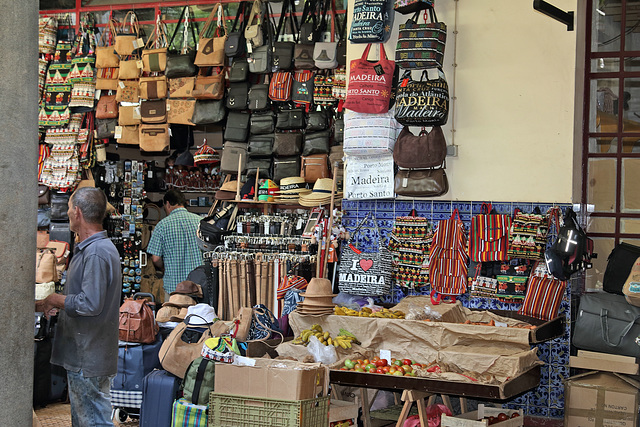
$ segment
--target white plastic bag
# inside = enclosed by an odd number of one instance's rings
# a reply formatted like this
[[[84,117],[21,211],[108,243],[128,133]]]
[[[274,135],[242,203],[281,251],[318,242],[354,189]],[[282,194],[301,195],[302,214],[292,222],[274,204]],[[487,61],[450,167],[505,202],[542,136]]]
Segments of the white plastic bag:
[[[329,365],[334,364],[338,359],[336,350],[334,346],[330,345],[325,345],[320,342],[317,337],[311,336],[309,339],[309,343],[307,347],[307,351],[314,357],[315,362],[324,363],[322,364]]]

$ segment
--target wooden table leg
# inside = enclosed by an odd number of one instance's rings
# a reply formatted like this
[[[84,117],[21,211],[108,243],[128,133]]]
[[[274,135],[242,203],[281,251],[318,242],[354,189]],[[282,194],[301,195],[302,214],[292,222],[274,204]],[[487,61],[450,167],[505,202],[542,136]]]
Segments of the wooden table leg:
[[[362,407],[363,423],[364,427],[371,427],[370,411],[368,395],[367,389],[363,388],[360,388],[360,394]]]
[[[460,402],[461,414],[463,414],[467,412],[467,400],[465,397],[461,397],[459,398]]]
[[[443,403],[453,414],[453,409],[451,403],[450,397],[447,395],[441,395],[442,401],[443,399]]]

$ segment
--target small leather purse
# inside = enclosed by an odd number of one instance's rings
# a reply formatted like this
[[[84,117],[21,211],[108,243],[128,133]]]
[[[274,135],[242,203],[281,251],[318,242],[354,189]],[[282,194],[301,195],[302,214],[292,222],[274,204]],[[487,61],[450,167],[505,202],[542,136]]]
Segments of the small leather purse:
[[[250,115],[242,112],[231,111],[228,115],[226,126],[224,132],[224,139],[226,140],[238,142],[244,142],[247,140],[249,133],[249,125]]]
[[[432,168],[440,166],[445,161],[447,149],[444,134],[440,126],[434,126],[430,132],[422,131],[417,137],[410,131],[408,127],[404,127],[399,136],[395,144],[393,152],[394,161],[399,167],[406,168]]]
[[[167,121],[166,99],[161,99],[159,100],[142,100],[140,107],[140,111],[141,121],[144,123],[163,123]]]
[[[284,130],[305,129],[305,113],[304,109],[296,108],[294,109],[282,110],[277,113],[276,120],[276,129]]]
[[[433,197],[440,196],[448,192],[449,186],[444,167],[433,169],[399,169],[395,176],[394,186],[396,194],[405,196],[418,197]]]

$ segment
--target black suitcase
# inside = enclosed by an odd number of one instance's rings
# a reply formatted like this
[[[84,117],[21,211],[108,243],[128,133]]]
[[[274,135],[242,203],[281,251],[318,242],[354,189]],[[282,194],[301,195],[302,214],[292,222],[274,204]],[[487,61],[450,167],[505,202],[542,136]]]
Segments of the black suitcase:
[[[164,370],[159,369],[151,372],[144,378],[143,385],[143,396],[139,424],[140,427],[171,427],[172,413],[173,402],[177,399],[181,383],[181,379]]]
[[[609,255],[607,264],[603,279],[603,289],[607,292],[622,295],[622,289],[630,273],[635,261],[640,255],[640,247],[623,242],[616,246]]]

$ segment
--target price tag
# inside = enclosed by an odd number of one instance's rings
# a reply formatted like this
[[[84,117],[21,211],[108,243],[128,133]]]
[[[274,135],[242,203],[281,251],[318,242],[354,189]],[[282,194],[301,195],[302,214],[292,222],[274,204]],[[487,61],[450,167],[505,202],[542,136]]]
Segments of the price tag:
[[[125,85],[123,81],[119,81],[119,83],[118,83],[120,87],[120,88],[124,89],[125,87]]]
[[[122,126],[116,126],[115,129],[114,133],[114,137],[117,139],[120,139],[122,136]]]
[[[304,222],[302,218],[298,218],[297,224],[296,225],[296,229],[298,230],[302,228]]]
[[[139,61],[136,61],[137,68],[142,69],[143,67],[143,61],[141,60],[137,60]]]
[[[152,179],[153,177],[153,170],[151,169],[149,169],[147,175],[148,179]]]
[[[138,106],[134,108],[133,113],[133,118],[136,119],[141,119],[141,115],[140,106]]]
[[[380,359],[382,359],[386,360],[389,365],[391,365],[391,354],[390,350],[380,350],[380,356],[379,354]]]
[[[498,327],[508,327],[508,324],[503,322],[495,321],[495,326]]]
[[[252,46],[251,42],[247,41],[246,46],[247,44],[247,51],[250,55],[252,52]]]
[[[166,111],[170,111],[170,104],[168,101],[166,104]]]
[[[385,74],[383,69],[381,65],[380,66],[379,64],[374,66],[374,70],[378,76],[383,75]]]
[[[134,49],[136,49],[140,48],[144,46],[144,42],[142,38],[139,38],[133,41],[132,42]]]

